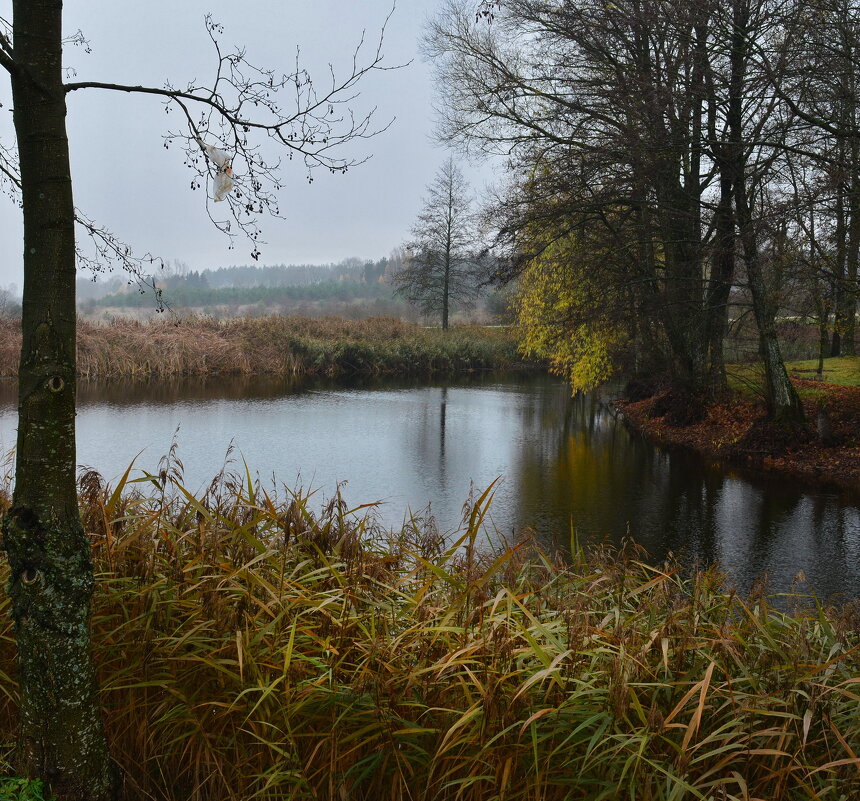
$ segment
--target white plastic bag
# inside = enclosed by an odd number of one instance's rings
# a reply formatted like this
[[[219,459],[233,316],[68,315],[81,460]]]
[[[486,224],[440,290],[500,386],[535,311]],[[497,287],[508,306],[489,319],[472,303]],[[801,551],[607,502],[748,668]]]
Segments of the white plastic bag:
[[[228,154],[224,151],[219,149],[212,145],[204,145],[204,150],[206,151],[207,155],[219,169],[230,168],[230,159]]]
[[[214,180],[214,201],[217,202],[223,201],[233,188],[234,183],[230,157],[226,152],[212,145],[205,145],[202,140],[198,139],[199,143],[208,157],[217,168],[216,174]]]
[[[230,193],[234,185],[231,168],[227,167],[223,172],[219,170],[214,179],[214,202],[218,202],[223,201],[226,196]]]

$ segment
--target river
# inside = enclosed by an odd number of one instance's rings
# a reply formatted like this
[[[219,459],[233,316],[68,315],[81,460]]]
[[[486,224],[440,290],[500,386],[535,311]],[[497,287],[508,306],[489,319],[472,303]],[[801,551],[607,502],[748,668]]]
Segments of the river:
[[[687,565],[719,563],[733,585],[744,592],[765,574],[771,591],[787,591],[801,574],[820,597],[860,595],[860,511],[857,500],[833,489],[810,487],[782,476],[712,466],[694,454],[657,448],[629,431],[601,395],[571,397],[563,382],[538,373],[494,374],[489,372],[440,383],[295,381],[268,378],[202,379],[143,383],[81,383],[79,388],[78,462],[115,481],[134,459],[136,471],[154,472],[175,437],[187,489],[200,492],[221,468],[232,443],[232,469],[244,472],[244,461],[265,486],[314,488],[319,506],[339,486],[350,505],[380,501],[375,513],[385,526],[399,526],[407,514],[433,515],[444,533],[457,529],[471,486],[476,495],[498,478],[485,536],[496,545],[515,541],[528,529],[545,549],[566,548],[572,527],[581,543],[620,543],[627,536],[644,546],[654,562],[673,552]],[[0,381],[0,446],[5,452],[15,445],[15,382]]]

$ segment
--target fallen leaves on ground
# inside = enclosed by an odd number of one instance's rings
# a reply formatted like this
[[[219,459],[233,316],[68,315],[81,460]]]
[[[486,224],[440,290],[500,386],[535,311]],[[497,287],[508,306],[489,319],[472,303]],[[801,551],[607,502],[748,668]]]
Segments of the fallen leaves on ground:
[[[816,389],[816,396],[803,400],[808,427],[797,429],[768,422],[764,404],[734,392],[722,400],[706,405],[703,419],[686,426],[672,425],[672,414],[654,416],[670,405],[666,402],[667,392],[639,401],[621,401],[617,404],[632,425],[661,443],[688,447],[712,458],[768,469],[774,469],[860,491],[860,388],[825,384],[794,378],[793,383],[800,389]],[[821,413],[830,427],[830,437],[823,436]]]

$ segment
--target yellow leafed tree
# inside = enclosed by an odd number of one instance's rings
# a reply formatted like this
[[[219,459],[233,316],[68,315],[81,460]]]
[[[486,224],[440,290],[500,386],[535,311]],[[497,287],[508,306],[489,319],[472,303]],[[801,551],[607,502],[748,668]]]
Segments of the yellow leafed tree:
[[[628,336],[618,314],[618,295],[606,283],[598,284],[589,265],[599,254],[586,254],[572,233],[559,239],[531,243],[539,245],[540,255],[531,258],[520,279],[514,302],[514,307],[521,334],[520,350],[527,355],[548,360],[551,371],[569,381],[573,391],[587,391],[608,380],[613,374]]]

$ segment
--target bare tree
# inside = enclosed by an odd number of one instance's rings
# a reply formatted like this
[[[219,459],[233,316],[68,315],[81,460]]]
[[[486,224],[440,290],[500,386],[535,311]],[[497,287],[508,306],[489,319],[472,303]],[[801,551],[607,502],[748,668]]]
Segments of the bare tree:
[[[777,49],[757,48],[751,53],[759,65],[770,75],[781,100],[798,119],[791,146],[796,155],[811,158],[816,164],[819,175],[832,188],[829,214],[835,221],[833,240],[836,275],[832,355],[854,355],[860,257],[860,72],[860,9],[854,0],[822,0],[813,4],[795,0],[789,0],[778,8],[784,33]]]
[[[636,243],[618,237],[619,262],[632,265],[626,279],[661,322],[662,338],[671,354],[670,368],[680,383],[698,387],[706,377],[703,295],[701,199],[708,186],[702,179],[702,68],[694,46],[696,16],[687,4],[643,2],[557,4],[543,0],[505,0],[475,4],[467,0],[448,0],[428,31],[426,47],[437,68],[444,100],[439,105],[441,137],[462,147],[504,155],[520,175],[515,184],[520,194],[540,198],[536,208],[515,198],[505,229],[516,252],[518,230],[527,230],[548,209],[555,211],[558,233],[588,225],[605,226],[610,239],[616,236],[615,220],[636,220]]]
[[[478,272],[480,263],[475,218],[471,210],[471,200],[466,180],[450,156],[444,163],[429,186],[423,208],[412,229],[413,239],[407,246],[411,254],[405,267],[394,276],[396,291],[427,314],[439,315],[443,331],[447,330],[452,303],[459,302],[468,305],[476,296],[479,284]]]
[[[207,28],[216,57],[213,81],[208,85],[150,87],[101,82],[63,83],[62,0],[13,0],[13,21],[0,20],[0,64],[10,75],[17,149],[0,148],[0,169],[12,194],[19,192],[24,222],[23,337],[19,373],[19,419],[13,504],[3,522],[3,546],[11,568],[9,590],[19,656],[21,738],[16,767],[25,775],[42,777],[59,798],[98,801],[118,797],[119,779],[110,759],[102,723],[89,639],[90,602],[94,583],[89,543],[79,516],[75,479],[75,325],[76,221],[95,239],[97,257],[116,260],[133,271],[140,264],[116,238],[75,210],[66,129],[67,98],[87,90],[118,91],[159,97],[179,112],[183,127],[168,134],[165,144],[181,141],[198,184],[216,179],[224,190],[228,167],[240,175],[225,204],[229,215],[212,220],[229,237],[244,235],[258,242],[260,214],[276,214],[280,158],[263,147],[273,142],[288,159],[300,158],[309,172],[317,167],[341,173],[357,162],[340,156],[341,145],[373,135],[369,116],[355,118],[348,109],[360,78],[382,67],[381,39],[363,63],[357,49],[350,74],[341,81],[332,76],[321,90],[299,66],[286,73],[254,66],[243,50],[223,51],[219,42],[220,26],[207,17]]]

